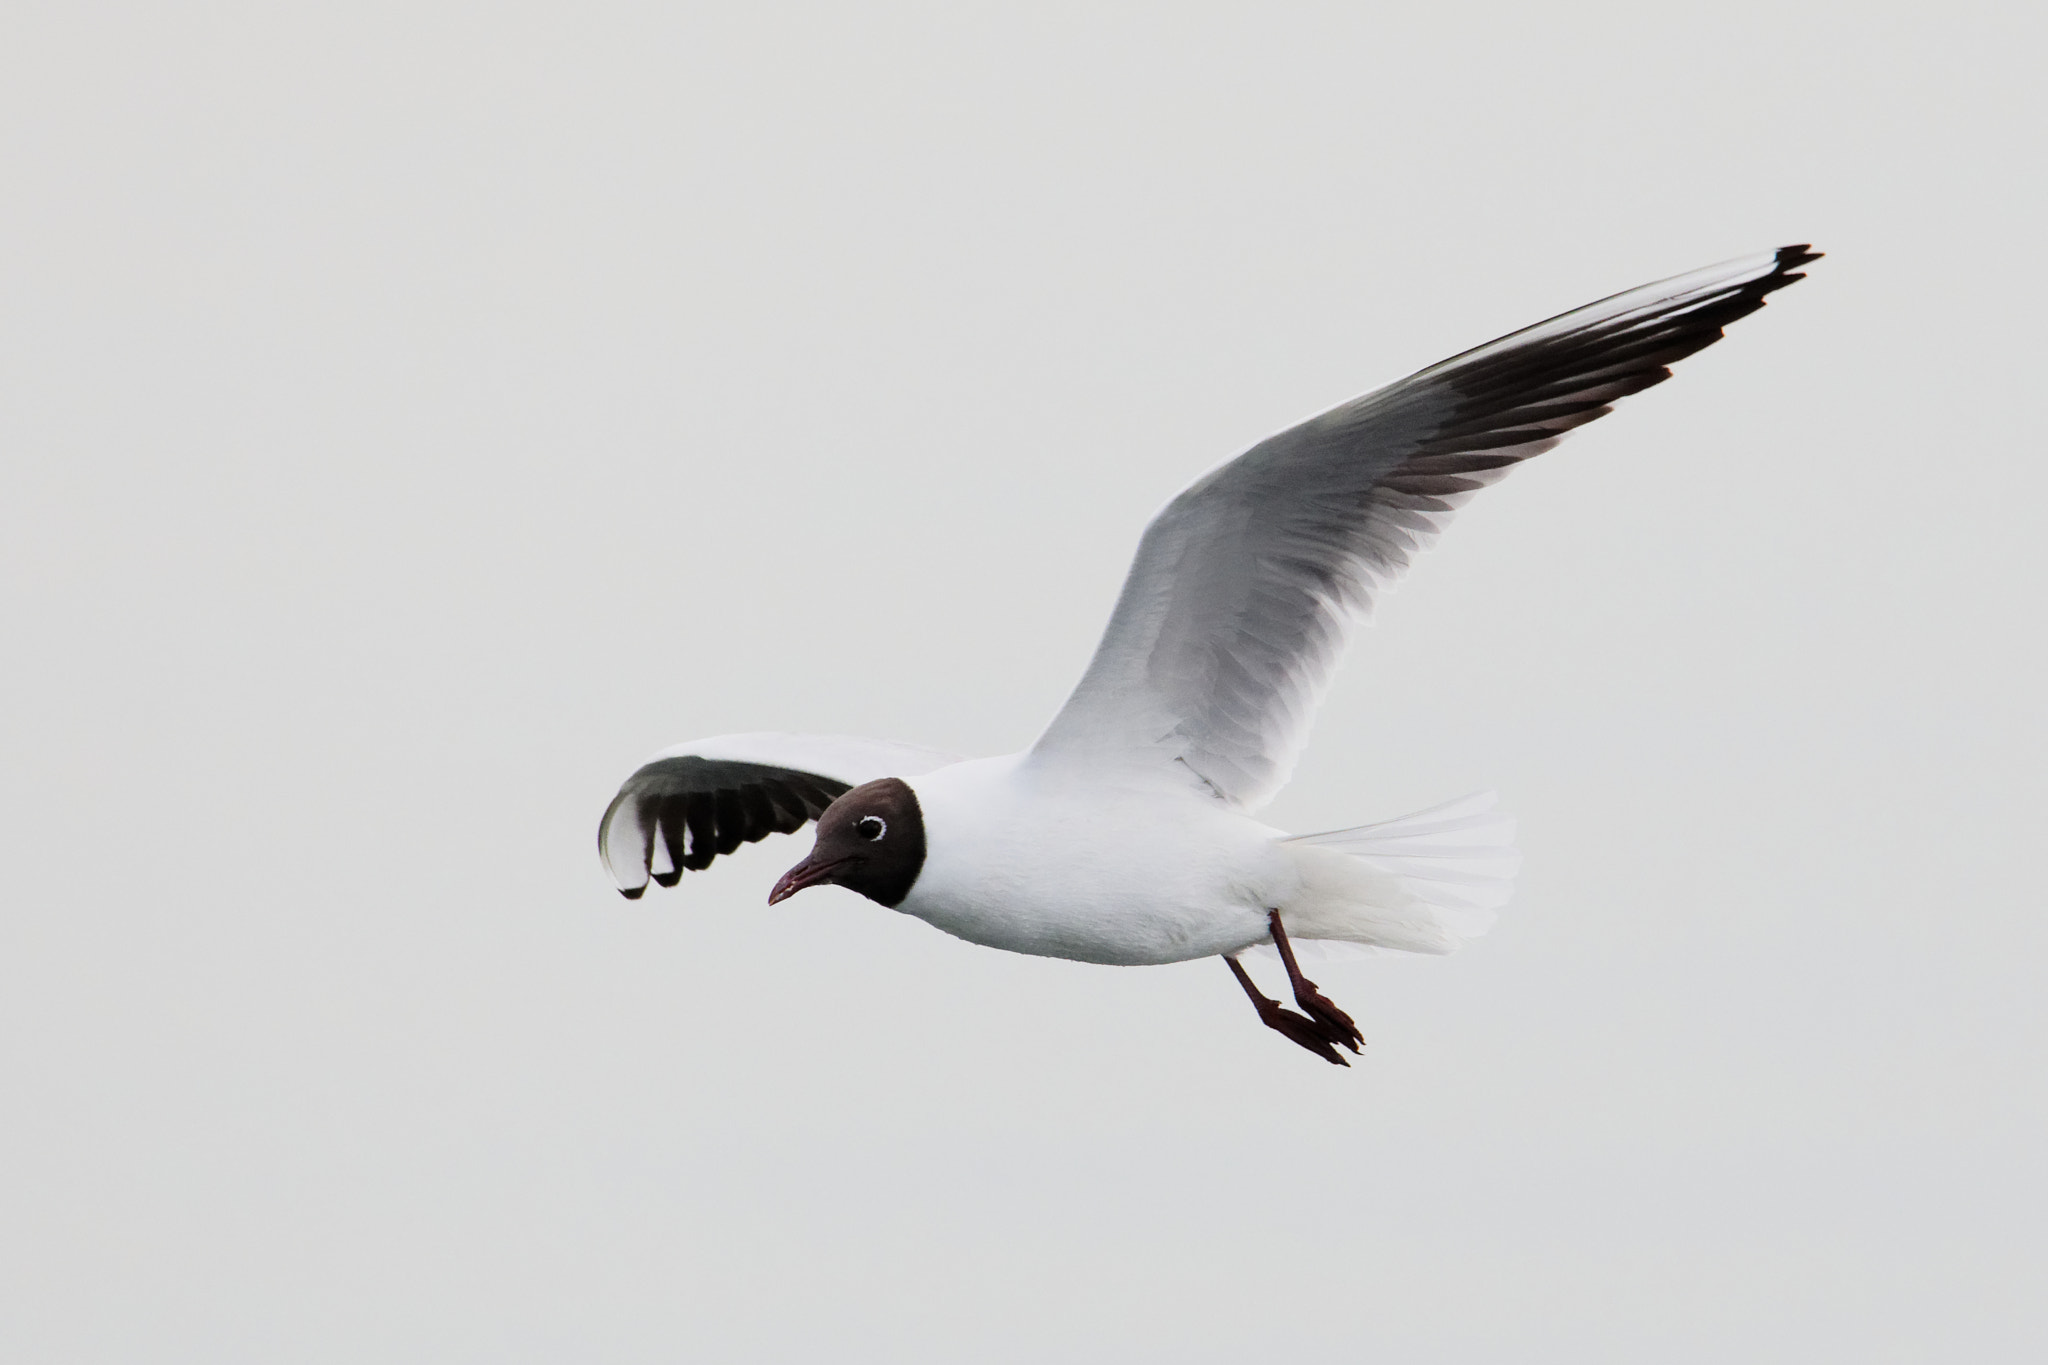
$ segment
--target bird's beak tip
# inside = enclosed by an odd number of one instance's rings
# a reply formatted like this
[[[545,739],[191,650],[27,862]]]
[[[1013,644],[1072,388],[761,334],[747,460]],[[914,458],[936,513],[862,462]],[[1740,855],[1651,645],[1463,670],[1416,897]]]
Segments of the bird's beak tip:
[[[826,880],[835,866],[830,864],[820,866],[811,858],[806,858],[783,874],[774,885],[769,894],[767,903],[772,906],[786,900],[805,888]]]

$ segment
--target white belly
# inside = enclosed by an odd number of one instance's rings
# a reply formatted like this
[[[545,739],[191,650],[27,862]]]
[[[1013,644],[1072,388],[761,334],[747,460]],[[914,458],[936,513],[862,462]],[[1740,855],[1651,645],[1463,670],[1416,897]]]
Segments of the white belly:
[[[916,883],[899,908],[967,941],[1022,953],[1121,965],[1160,964],[1237,951],[1266,939],[1268,910],[1287,905],[1300,884],[1300,872],[1275,844],[1276,832],[1193,791],[1155,787],[1128,789],[1047,778],[1010,757],[962,764],[913,780],[926,826],[927,858]]]

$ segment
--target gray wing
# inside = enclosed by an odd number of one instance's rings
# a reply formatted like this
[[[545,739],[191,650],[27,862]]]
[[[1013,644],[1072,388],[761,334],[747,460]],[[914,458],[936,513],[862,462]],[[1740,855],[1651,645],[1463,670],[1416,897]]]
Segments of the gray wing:
[[[1369,612],[1377,592],[1395,582],[1472,494],[1625,397],[1669,378],[1668,365],[1719,340],[1728,324],[1762,307],[1766,295],[1801,278],[1796,268],[1818,258],[1802,244],[1737,260],[1621,293],[1464,353],[1270,438],[1183,490],[1148,526],[1101,644],[1077,688],[1033,749],[1039,761],[1146,767],[1181,764],[1226,803],[1253,809],[1284,785],[1352,622]]]
[[[959,756],[908,745],[843,737],[758,733],[700,739],[662,750],[628,777],[602,817],[598,839],[600,856],[620,893],[632,900],[643,895],[650,880],[673,887],[685,870],[703,870],[718,856],[773,833],[793,833],[818,816],[837,797],[854,786],[883,777],[913,777],[959,761]]]

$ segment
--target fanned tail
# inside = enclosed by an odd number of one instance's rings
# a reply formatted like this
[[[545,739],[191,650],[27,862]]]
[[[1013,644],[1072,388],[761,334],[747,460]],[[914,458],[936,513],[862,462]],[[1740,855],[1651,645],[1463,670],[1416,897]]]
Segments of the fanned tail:
[[[1515,818],[1496,809],[1499,794],[1489,789],[1391,820],[1352,828],[1291,838],[1286,842],[1325,847],[1344,852],[1401,877],[1409,892],[1439,911],[1462,938],[1482,935],[1494,925],[1497,910],[1509,901],[1522,856],[1514,844]]]
[[[1344,854],[1399,879],[1401,890],[1413,899],[1407,912],[1435,918],[1451,936],[1445,945],[1427,951],[1447,951],[1458,941],[1487,933],[1497,918],[1496,911],[1508,902],[1522,857],[1514,845],[1515,819],[1496,809],[1498,793],[1485,790],[1392,820],[1287,839],[1285,843],[1313,846]],[[1327,950],[1315,956],[1350,955],[1350,951],[1371,952],[1366,946],[1327,941]]]

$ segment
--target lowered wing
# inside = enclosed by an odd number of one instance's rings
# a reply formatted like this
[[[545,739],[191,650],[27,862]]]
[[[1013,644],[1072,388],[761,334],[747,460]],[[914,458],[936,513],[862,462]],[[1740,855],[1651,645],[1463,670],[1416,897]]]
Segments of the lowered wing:
[[[913,777],[960,761],[958,756],[914,746],[843,737],[756,733],[697,740],[663,750],[629,776],[603,815],[598,836],[600,856],[620,893],[632,900],[643,895],[649,880],[673,887],[685,870],[703,870],[718,856],[773,833],[790,833],[802,828],[849,788],[883,777]]]

